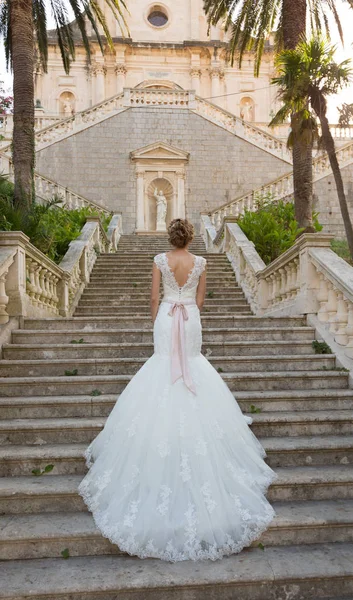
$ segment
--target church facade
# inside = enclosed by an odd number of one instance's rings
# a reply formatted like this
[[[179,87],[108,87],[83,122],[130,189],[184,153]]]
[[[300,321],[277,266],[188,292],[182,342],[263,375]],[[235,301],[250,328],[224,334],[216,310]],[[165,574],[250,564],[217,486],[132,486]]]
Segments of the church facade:
[[[221,27],[209,27],[203,11],[203,0],[164,0],[160,3],[152,3],[147,0],[128,0],[129,14],[125,14],[129,32],[121,30],[103,1],[99,0],[113,36],[114,50],[102,54],[92,35],[91,44],[93,59],[90,65],[78,37],[76,58],[68,76],[64,72],[55,36],[50,34],[48,73],[36,72],[36,95],[46,115],[53,116],[54,125],[36,133],[36,169],[39,175],[114,212],[122,212],[124,233],[164,231],[168,222],[175,217],[188,217],[199,230],[201,213],[213,211],[237,199],[246,209],[246,197],[253,192],[280,190],[283,198],[292,175],[291,153],[286,148],[285,135],[280,139],[266,128],[272,115],[278,108],[275,89],[270,83],[274,73],[272,44],[266,46],[259,78],[254,77],[254,63],[252,54],[245,55],[241,69],[227,61],[227,39]],[[314,182],[315,207],[325,231],[341,237],[344,229],[331,171],[320,161],[315,163]],[[352,142],[339,153],[350,211],[353,206],[352,175]]]
[[[65,75],[54,31],[49,34],[48,74],[43,73],[38,67],[35,79],[35,94],[46,112],[67,117],[122,92],[124,88],[147,88],[190,90],[247,121],[267,124],[276,106],[276,91],[270,84],[273,73],[273,51],[269,40],[265,49],[260,76],[254,77],[253,55],[247,54],[244,58],[241,70],[236,63],[232,67],[227,60],[227,38],[221,27],[211,27],[209,31],[203,8],[203,0],[165,0],[161,3],[152,3],[147,0],[128,0],[129,13],[125,14],[128,29],[122,30],[103,1],[99,0],[115,44],[114,51],[106,51],[104,57],[92,35],[92,63],[88,66],[85,51],[77,38],[76,60],[72,64],[69,75]]]

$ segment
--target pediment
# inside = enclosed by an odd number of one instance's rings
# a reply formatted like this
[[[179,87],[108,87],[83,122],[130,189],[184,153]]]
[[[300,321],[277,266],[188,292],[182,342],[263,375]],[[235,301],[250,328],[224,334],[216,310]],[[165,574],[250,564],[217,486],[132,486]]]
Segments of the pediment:
[[[155,160],[162,161],[168,160],[179,161],[188,161],[189,157],[189,153],[170,145],[163,142],[156,142],[156,143],[145,146],[130,153],[130,156],[133,161]]]

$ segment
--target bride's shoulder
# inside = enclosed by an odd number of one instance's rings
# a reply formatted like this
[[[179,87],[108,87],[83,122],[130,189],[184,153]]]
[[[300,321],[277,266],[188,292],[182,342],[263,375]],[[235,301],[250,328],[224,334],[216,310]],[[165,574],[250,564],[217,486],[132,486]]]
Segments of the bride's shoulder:
[[[153,261],[154,259],[154,262],[159,269],[165,264],[165,253],[160,253],[156,255],[155,254]]]
[[[203,256],[195,255],[194,254],[196,270],[200,276],[205,269],[207,264],[207,263],[206,259]]]

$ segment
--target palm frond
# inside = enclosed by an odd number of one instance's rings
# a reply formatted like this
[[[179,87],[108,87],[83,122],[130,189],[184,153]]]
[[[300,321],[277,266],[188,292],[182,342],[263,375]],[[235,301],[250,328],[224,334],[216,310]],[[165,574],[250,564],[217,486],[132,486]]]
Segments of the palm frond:
[[[35,0],[33,3],[33,19],[36,36],[37,43],[37,47],[39,52],[40,61],[42,65],[45,72],[47,71],[48,53],[47,23],[46,11],[45,4],[44,0]]]
[[[204,0],[204,8],[209,24],[215,25],[222,22],[230,37],[229,46],[229,54],[232,65],[237,52],[239,66],[240,68],[245,51],[253,50],[255,54],[254,72],[258,76],[266,38],[275,31],[275,45],[277,52],[283,48],[283,25],[285,16],[283,12],[283,0],[234,0]],[[315,33],[325,31],[326,37],[330,37],[330,21],[327,15],[332,14],[336,26],[343,43],[343,31],[336,0],[307,0],[310,30]],[[353,0],[346,0],[352,9],[353,7]]]

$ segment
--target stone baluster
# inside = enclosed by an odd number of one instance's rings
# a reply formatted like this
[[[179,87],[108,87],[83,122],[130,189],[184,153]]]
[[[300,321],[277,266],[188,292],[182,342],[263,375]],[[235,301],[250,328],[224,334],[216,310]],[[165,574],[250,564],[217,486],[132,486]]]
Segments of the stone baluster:
[[[326,279],[323,273],[319,273],[319,288],[317,292],[317,300],[319,303],[318,318],[320,322],[327,322],[328,318],[328,313],[326,308],[328,300],[328,284]]]
[[[336,328],[335,337],[335,341],[340,345],[346,345],[348,341],[348,337],[346,331],[348,320],[347,302],[346,302],[342,293],[338,291],[337,296],[337,311],[335,319],[335,330]]]
[[[279,277],[279,288],[278,301],[285,300],[286,298],[287,279],[287,275],[286,270],[283,266],[278,269]]]
[[[329,324],[329,329],[330,333],[334,334],[336,330],[336,324],[335,319],[337,311],[337,293],[334,286],[331,282],[328,282],[328,300],[326,305],[327,317],[327,321]]]
[[[8,303],[9,299],[6,293],[6,286],[5,286],[7,274],[8,274],[8,268],[1,273],[0,278],[0,325],[7,323],[9,319],[9,316],[6,310]]]
[[[350,301],[348,301],[348,313],[346,330],[347,340],[348,340],[345,349],[345,353],[347,357],[353,359],[353,303]]]
[[[39,300],[42,305],[48,306],[49,304],[49,299],[47,291],[47,285],[46,287],[47,279],[48,269],[42,267],[40,272],[39,275],[39,284],[41,292]]]

